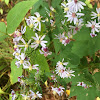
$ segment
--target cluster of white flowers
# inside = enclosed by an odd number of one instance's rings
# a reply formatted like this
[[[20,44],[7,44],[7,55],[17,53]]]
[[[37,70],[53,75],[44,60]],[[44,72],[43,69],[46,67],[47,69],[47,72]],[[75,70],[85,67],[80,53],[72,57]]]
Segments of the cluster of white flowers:
[[[65,69],[67,68],[63,66],[67,66],[68,62],[64,62],[63,63],[64,59],[63,57],[62,62],[58,61],[56,67],[56,71],[55,69],[56,73],[57,74],[62,78],[71,78],[71,76],[76,76],[73,74],[72,73],[76,72],[74,71],[69,69],[71,68]]]
[[[90,85],[88,85],[83,82],[76,82],[78,83],[77,86],[81,86],[85,88],[93,87]]]
[[[75,26],[77,24],[81,16],[85,16],[84,15],[83,13],[79,13],[82,11],[80,10],[85,8],[83,6],[87,5],[81,1],[77,0],[69,0],[71,1],[68,0],[68,3],[65,2],[65,1],[62,3],[60,4],[62,5],[64,9],[64,13],[66,14],[65,17],[69,18],[66,20],[71,22],[70,23],[74,22]]]
[[[92,18],[90,18],[95,20],[87,21],[87,22],[86,26],[91,28],[91,31],[90,36],[93,37],[97,36],[96,31],[97,33],[100,32],[100,8],[96,8],[96,13],[94,12],[91,13]],[[97,22],[96,19],[96,18],[98,18]]]
[[[42,98],[42,94],[41,93],[40,94],[38,90],[35,94],[32,90],[28,91],[31,93],[28,95],[21,94],[24,100],[29,100],[27,99],[34,100],[37,98]]]
[[[29,69],[29,71],[36,70],[36,71],[35,75],[37,75],[39,72],[39,64],[34,64],[33,66],[30,62],[30,58],[29,60],[28,56],[26,56],[26,52],[28,49],[29,48],[33,48],[33,50],[38,49],[36,48],[41,47],[40,54],[44,54],[45,57],[47,57],[47,56],[52,54],[52,52],[49,52],[49,50],[47,46],[46,45],[47,41],[43,40],[45,37],[45,35],[41,36],[39,36],[36,32],[35,35],[37,37],[33,37],[33,35],[30,40],[27,43],[26,41],[23,36],[23,35],[26,31],[26,25],[24,28],[22,25],[21,30],[21,31],[19,30],[15,31],[13,36],[14,38],[13,37],[14,48],[13,57],[14,55],[16,60],[15,65],[19,68],[21,65],[23,68],[24,69]],[[37,13],[36,11],[35,16],[29,16],[28,20],[27,18],[25,18],[27,25],[31,28],[33,28],[33,31],[41,31],[41,22],[45,22],[44,21],[40,19],[42,18],[38,12]],[[42,97],[39,93],[38,91],[36,94],[34,92],[30,91],[31,93],[31,95],[30,95],[32,99],[34,99],[38,97],[40,98]],[[20,81],[20,84],[25,86],[25,83],[22,76],[20,77],[19,75],[18,80],[19,83]],[[33,77],[37,78],[35,76]]]

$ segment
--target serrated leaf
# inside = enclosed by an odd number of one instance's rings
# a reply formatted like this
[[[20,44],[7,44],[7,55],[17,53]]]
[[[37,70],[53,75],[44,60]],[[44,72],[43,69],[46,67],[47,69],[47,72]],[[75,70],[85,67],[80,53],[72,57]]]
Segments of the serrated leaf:
[[[7,36],[8,38],[8,35],[6,35],[6,26],[4,22],[0,22],[0,41],[4,40]]]
[[[11,63],[11,67],[10,80],[11,84],[13,84],[17,82],[18,82],[18,77],[21,76],[22,76],[22,70],[23,72],[22,67],[21,65],[18,69],[17,66],[16,67],[15,63],[17,59],[14,59]]]
[[[7,16],[7,33],[9,34],[13,33],[20,23],[28,11],[38,0],[33,0],[35,1],[23,1],[15,5],[9,12]]]

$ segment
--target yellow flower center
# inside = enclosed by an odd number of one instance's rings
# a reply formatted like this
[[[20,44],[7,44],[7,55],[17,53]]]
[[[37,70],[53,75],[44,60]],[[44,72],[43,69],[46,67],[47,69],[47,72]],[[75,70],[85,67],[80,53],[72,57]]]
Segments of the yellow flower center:
[[[56,91],[53,91],[53,94],[56,95]]]
[[[40,44],[41,41],[39,40],[34,41],[38,44]]]
[[[16,56],[20,55],[18,54],[20,53],[16,53]]]
[[[28,48],[28,44],[25,44],[25,48]]]
[[[64,63],[61,62],[58,64],[62,65]]]
[[[32,70],[32,66],[29,66],[29,70],[31,71]]]
[[[63,38],[62,39],[61,37],[60,42],[62,42]]]
[[[33,26],[33,24],[30,24],[29,27],[32,28]]]
[[[98,98],[97,96],[96,100],[100,100],[99,96]]]
[[[61,72],[61,70],[58,71]]]
[[[52,18],[53,16],[52,12],[51,11],[50,13],[49,13]]]
[[[41,17],[39,17],[37,19],[39,23],[41,21]]]
[[[49,21],[47,17],[46,19],[47,23]]]
[[[15,45],[14,44],[14,48],[17,48],[19,46]]]
[[[27,100],[29,98],[26,96],[24,96],[24,100]]]
[[[24,61],[22,60],[20,60],[20,62],[22,65]]]
[[[70,94],[70,90],[66,90],[67,95],[69,96]]]
[[[76,22],[76,26],[77,25],[80,23]]]
[[[37,96],[38,95],[34,94],[34,98],[37,98]]]
[[[98,12],[97,16],[100,17],[100,14]]]
[[[21,33],[19,32],[15,34],[17,34],[17,36],[21,36]]]
[[[63,11],[68,11],[70,9],[67,7],[63,9],[65,10]]]

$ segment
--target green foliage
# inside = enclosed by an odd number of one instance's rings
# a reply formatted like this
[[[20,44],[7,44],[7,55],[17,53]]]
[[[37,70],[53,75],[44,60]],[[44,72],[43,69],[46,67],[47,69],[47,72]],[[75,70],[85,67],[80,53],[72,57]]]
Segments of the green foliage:
[[[18,69],[16,65],[15,66],[16,59],[14,59],[11,63],[11,69],[10,80],[11,84],[13,84],[17,82],[18,82],[18,77],[21,76],[22,76],[22,71],[23,73],[22,67],[21,65]]]
[[[35,0],[33,1],[23,1],[15,5],[14,8],[12,8],[9,12],[7,16],[7,33],[9,34],[13,33],[18,26],[21,22],[23,18],[31,7],[39,0]],[[20,16],[20,17],[19,18],[19,16]],[[15,25],[15,23],[16,23],[16,24]]]
[[[42,72],[42,73],[51,71],[49,70],[49,66],[45,57],[43,56],[45,55],[41,55],[39,51],[40,50],[35,50],[37,51],[33,51],[31,54],[31,63],[34,64],[39,64],[39,67]]]
[[[8,35],[6,35],[6,26],[4,22],[0,22],[0,41],[4,40],[7,36],[8,38]]]

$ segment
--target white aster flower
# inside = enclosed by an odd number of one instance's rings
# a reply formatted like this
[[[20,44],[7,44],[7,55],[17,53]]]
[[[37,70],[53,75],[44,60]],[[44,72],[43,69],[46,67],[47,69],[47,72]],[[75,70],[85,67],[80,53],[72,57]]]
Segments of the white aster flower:
[[[91,16],[94,16],[90,19],[94,19],[98,17],[98,21],[100,21],[100,8],[96,8],[96,13],[92,11],[92,12]]]
[[[20,40],[22,41],[24,45],[16,45],[19,47],[25,47],[24,50],[25,52],[26,50],[29,46],[30,42],[31,44],[31,38],[28,42],[27,44],[23,38]]]
[[[13,42],[16,43],[14,42],[19,42],[20,39],[21,41],[22,35],[23,34],[26,32],[26,25],[23,29],[23,26],[21,26],[21,32],[18,30],[15,31],[14,34]]]
[[[42,94],[38,93],[40,92],[38,90],[35,94],[31,89],[30,92],[31,94],[30,95],[31,99],[42,98]]]
[[[94,35],[95,33],[96,32],[100,32],[100,24],[99,26],[100,22],[98,23],[97,24],[95,19],[94,21],[89,22],[88,20],[86,26],[86,27],[90,27],[91,29],[91,31]]]
[[[68,4],[67,6],[66,2],[64,2],[60,4],[62,5],[64,9],[64,13],[67,13],[69,9]]]
[[[80,17],[85,15],[82,13],[78,13],[74,11],[70,11],[67,13],[68,14],[64,16],[68,18],[67,21],[70,21],[71,24],[73,20],[74,24],[76,24],[78,20],[79,17],[80,19]]]
[[[75,75],[71,73],[74,73],[75,71],[69,69],[71,68],[69,68],[66,70],[67,74],[67,79],[69,77],[70,79],[72,75],[73,76],[75,77]]]
[[[41,31],[41,17],[40,14],[38,12],[33,13],[35,14],[35,16],[31,16],[32,19],[33,19],[33,25],[34,25],[34,29],[38,30],[38,31]],[[36,17],[35,17],[36,16]]]
[[[31,71],[33,69],[39,70],[40,69],[36,66],[40,66],[38,64],[32,65],[31,66],[30,62],[27,62],[26,66],[25,64],[23,68],[25,69],[29,69]]]
[[[97,36],[97,34],[90,33],[90,35],[92,38]]]
[[[22,94],[21,93],[23,100],[29,100],[30,96],[29,96]]]
[[[64,62],[63,63],[64,59],[63,57],[62,62],[58,61],[56,66],[61,67],[64,65],[67,66],[68,62]]]
[[[57,36],[55,33],[56,38],[54,39],[59,39],[60,43],[61,42],[65,39],[65,33],[60,34],[62,33],[58,34]]]
[[[52,52],[49,52],[48,48],[46,47],[42,47],[40,51],[39,49],[40,54],[44,54],[45,57],[47,57],[47,56],[52,54]]]
[[[62,67],[56,67],[56,71],[55,69],[56,73],[57,74],[62,78],[66,78],[67,76],[66,67],[60,66]]]
[[[42,47],[46,47],[46,44],[44,44],[48,42],[47,41],[43,41],[43,40],[45,37],[45,35],[44,35],[41,37],[37,35],[39,34],[35,33],[35,36],[37,37],[31,37],[35,40],[32,44],[31,42],[31,48],[32,48],[36,49],[39,45],[39,43]]]
[[[26,18],[25,18],[27,25],[31,28],[33,28],[34,25],[33,20],[31,16],[30,15],[28,19]]]
[[[76,82],[78,83],[77,86],[87,87],[85,86],[87,85],[83,82]]]
[[[52,90],[54,95],[56,95],[57,91],[57,87],[55,88],[51,86]]]
[[[82,7],[87,5],[81,1],[77,0],[70,0],[72,1],[67,3],[67,4],[70,9],[68,10],[72,10],[78,12],[76,11],[80,11],[81,13],[81,9],[84,9],[84,7]]]
[[[58,90],[56,91],[60,97],[61,96],[62,96],[64,91],[63,91],[65,88],[61,86],[60,87],[56,89]]]
[[[62,40],[62,44],[64,44],[64,46],[65,46],[70,43],[70,39],[67,37],[66,36],[64,40]]]
[[[11,93],[12,100],[15,100],[16,99],[17,95],[16,95],[14,90],[12,90]]]
[[[19,69],[20,65],[21,65],[25,66],[28,61],[25,61],[25,56],[26,58],[25,53],[20,53],[22,54],[18,56],[17,59],[18,59],[15,63]]]
[[[18,48],[14,51],[13,56],[15,56],[15,58],[19,57],[20,53],[21,53],[21,49],[18,49]]]
[[[76,34],[78,30],[79,32],[81,28],[84,24],[81,23],[83,23],[83,19],[79,19],[76,23],[75,26],[69,25],[70,29],[73,30],[73,34]]]

